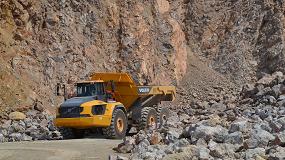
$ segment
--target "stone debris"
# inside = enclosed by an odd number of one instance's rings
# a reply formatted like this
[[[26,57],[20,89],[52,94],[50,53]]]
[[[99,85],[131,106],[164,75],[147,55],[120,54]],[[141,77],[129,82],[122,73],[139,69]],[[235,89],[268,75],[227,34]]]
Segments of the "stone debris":
[[[285,83],[283,75],[279,72],[272,75],[267,75],[255,84],[251,85],[245,85],[239,94],[235,94],[236,98],[227,99],[227,97],[222,98],[222,100],[211,100],[208,102],[193,102],[189,108],[183,107],[177,110],[169,119],[168,123],[161,128],[154,131],[141,131],[137,134],[131,137],[127,137],[122,144],[119,145],[117,151],[123,153],[131,153],[130,159],[190,159],[217,159],[256,159],[260,160],[269,159],[285,159],[285,109],[284,105],[285,93],[283,86]]]
[[[57,131],[55,125],[54,127],[53,121],[54,117],[50,115],[45,111],[33,110],[29,110],[25,112],[27,113],[17,112],[11,112],[9,115],[9,119],[1,123],[0,130],[0,142],[8,142],[23,141],[44,140],[51,140],[62,139],[61,134]]]
[[[285,99],[285,92],[282,87],[285,83],[284,78],[280,78],[281,74],[275,74],[271,77],[269,76],[253,85],[246,85],[239,94],[235,94],[235,98],[228,96],[218,100],[213,100],[201,102],[198,101],[191,103],[190,107],[186,107],[174,110],[171,116],[165,124],[159,128],[145,131],[143,130],[132,136],[128,136],[124,138],[122,143],[113,149],[122,154],[129,153],[130,157],[116,156],[110,156],[110,159],[156,159],[186,159],[191,156],[194,159],[269,159],[284,159],[285,135],[285,107],[283,102]],[[47,140],[62,139],[61,134],[53,124],[54,117],[49,115],[46,111],[41,111],[41,108],[36,108],[21,112],[11,112],[6,120],[2,120],[0,128],[0,142],[28,141],[37,140]]]

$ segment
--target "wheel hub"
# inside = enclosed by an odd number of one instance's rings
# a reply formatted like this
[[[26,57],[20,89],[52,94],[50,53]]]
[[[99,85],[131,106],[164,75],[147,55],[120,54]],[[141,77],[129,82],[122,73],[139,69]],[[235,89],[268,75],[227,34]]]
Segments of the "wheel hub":
[[[156,117],[150,116],[148,125],[151,126],[155,126],[156,120],[155,122],[155,118]]]
[[[118,132],[122,132],[124,128],[123,119],[122,118],[118,118],[117,121],[116,125],[117,123],[117,129],[120,131]]]

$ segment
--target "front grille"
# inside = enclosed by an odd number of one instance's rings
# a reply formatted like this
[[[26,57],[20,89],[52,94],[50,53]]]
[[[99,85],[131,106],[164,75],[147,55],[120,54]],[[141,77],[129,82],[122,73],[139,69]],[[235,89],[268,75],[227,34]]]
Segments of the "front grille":
[[[80,112],[82,112],[83,108],[81,107],[76,106],[74,107],[60,107],[59,110],[60,118],[71,118],[80,117]]]

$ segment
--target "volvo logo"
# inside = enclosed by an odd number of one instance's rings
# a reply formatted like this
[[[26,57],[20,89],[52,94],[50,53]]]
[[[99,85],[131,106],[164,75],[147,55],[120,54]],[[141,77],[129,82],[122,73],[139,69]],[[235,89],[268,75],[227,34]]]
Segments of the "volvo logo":
[[[150,92],[150,88],[148,87],[140,87],[139,89],[138,87],[138,92],[141,93],[149,93]]]

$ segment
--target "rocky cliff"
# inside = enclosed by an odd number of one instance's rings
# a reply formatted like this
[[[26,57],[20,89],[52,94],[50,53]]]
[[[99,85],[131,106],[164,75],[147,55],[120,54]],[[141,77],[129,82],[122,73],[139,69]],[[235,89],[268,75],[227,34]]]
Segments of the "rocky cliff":
[[[87,78],[90,73],[98,71],[129,72],[139,84],[171,84],[178,85],[189,93],[194,89],[199,93],[193,97],[199,97],[209,92],[220,92],[220,88],[232,88],[227,85],[238,86],[246,82],[252,82],[265,73],[271,73],[277,70],[284,71],[284,37],[283,33],[284,17],[284,2],[276,0],[254,1],[238,0],[227,1],[223,0],[178,0],[174,1],[160,0],[115,1],[107,0],[103,1],[97,0],[4,0],[0,1],[0,77],[1,81],[0,88],[0,105],[4,107],[20,107],[40,104],[51,108],[61,101],[55,96],[55,86],[58,82],[71,84],[78,80]]]

